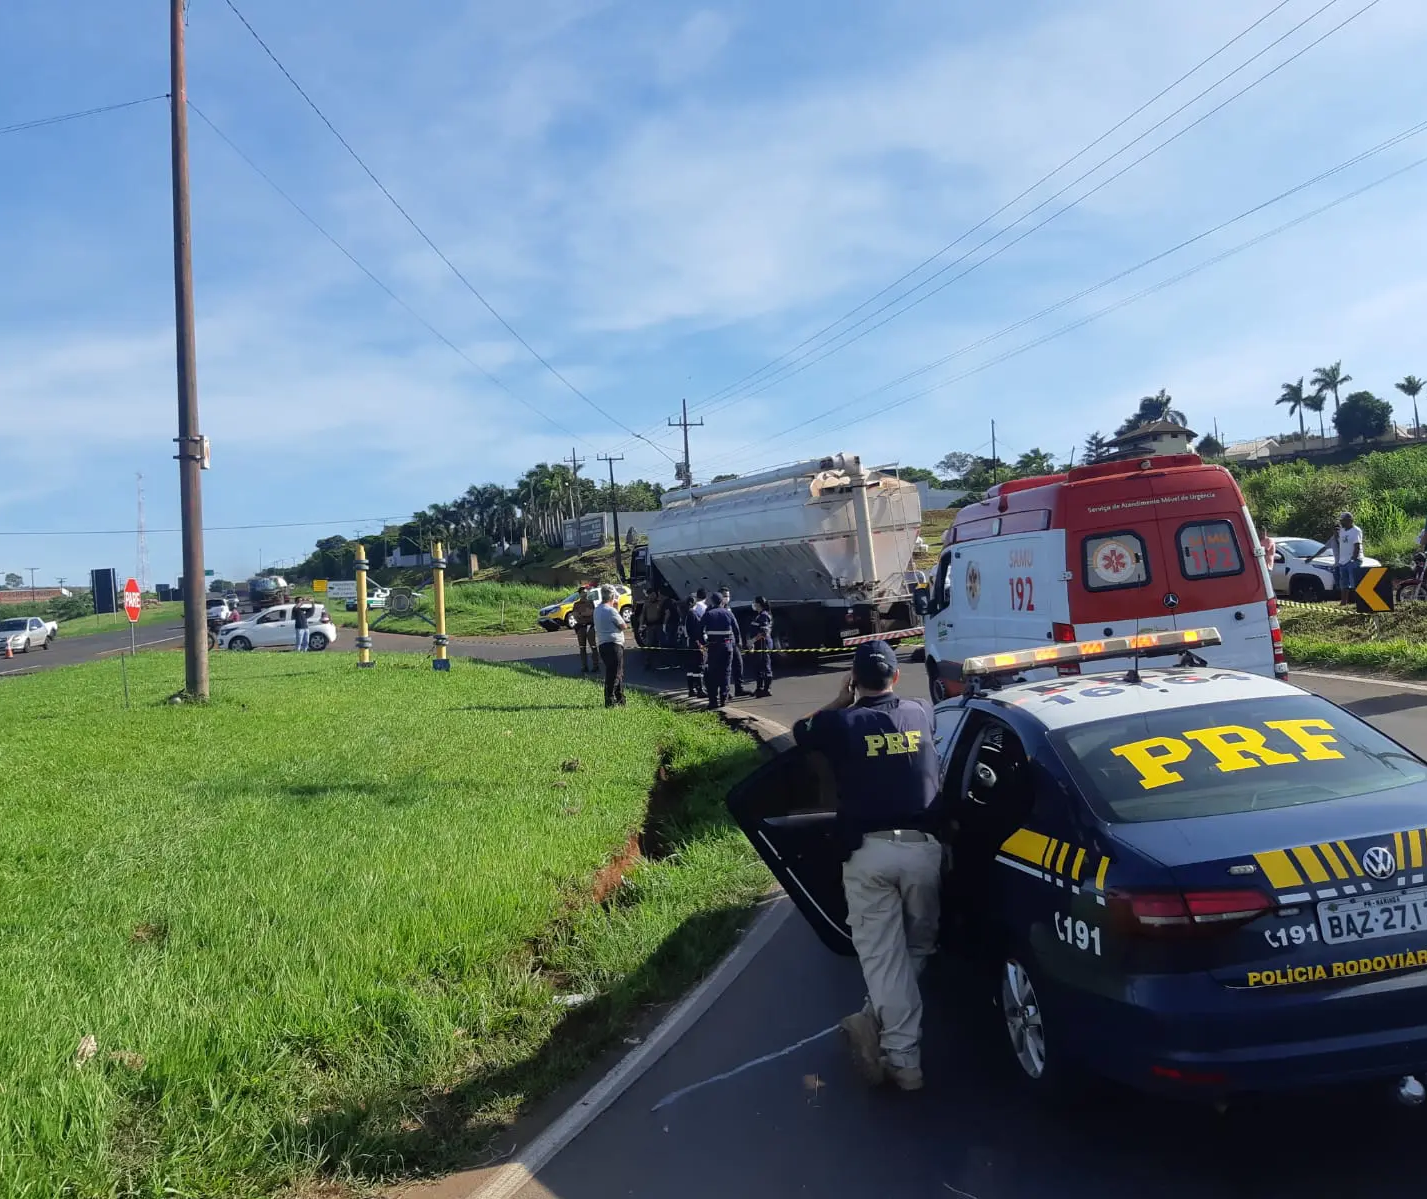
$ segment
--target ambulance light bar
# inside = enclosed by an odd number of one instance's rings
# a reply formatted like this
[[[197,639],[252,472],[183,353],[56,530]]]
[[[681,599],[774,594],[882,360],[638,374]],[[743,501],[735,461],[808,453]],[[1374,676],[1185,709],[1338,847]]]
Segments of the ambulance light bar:
[[[1033,668],[1065,665],[1114,658],[1174,654],[1195,648],[1222,644],[1222,640],[1216,627],[1168,632],[1150,633],[1056,645],[1015,652],[999,653],[970,657],[963,661],[962,673],[965,678],[1010,674]]]

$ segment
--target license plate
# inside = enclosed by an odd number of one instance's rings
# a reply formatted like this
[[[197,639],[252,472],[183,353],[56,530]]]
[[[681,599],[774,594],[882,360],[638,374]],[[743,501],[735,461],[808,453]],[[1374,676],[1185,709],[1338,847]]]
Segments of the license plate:
[[[1358,942],[1427,930],[1427,887],[1377,895],[1321,901],[1318,906],[1320,924],[1325,943],[1332,944]]]

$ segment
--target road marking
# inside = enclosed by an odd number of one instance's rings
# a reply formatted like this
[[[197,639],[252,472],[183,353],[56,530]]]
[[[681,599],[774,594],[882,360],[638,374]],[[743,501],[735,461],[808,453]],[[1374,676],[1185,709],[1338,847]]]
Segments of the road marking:
[[[142,649],[169,642],[183,640],[184,634],[137,643],[137,648]],[[124,646],[113,649],[96,652],[95,657],[102,657],[118,653],[128,653],[129,647]]]
[[[670,1105],[686,1095],[715,1083],[729,1079],[755,1067],[788,1055],[837,1031],[839,1026],[833,1025],[781,1049],[755,1058],[729,1070],[671,1092],[658,1101],[650,1110],[656,1112]]]
[[[35,665],[2,671],[0,671],[0,675],[16,675],[38,671],[43,668]]]

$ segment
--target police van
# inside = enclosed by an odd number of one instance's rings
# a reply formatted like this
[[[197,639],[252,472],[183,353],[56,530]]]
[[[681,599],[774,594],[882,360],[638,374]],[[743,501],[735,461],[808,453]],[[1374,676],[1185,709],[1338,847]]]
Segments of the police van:
[[[1240,490],[1229,472],[1190,453],[1093,464],[1055,475],[1013,480],[993,486],[982,501],[962,509],[944,536],[925,621],[925,660],[933,702],[961,692],[962,662],[969,656],[1210,625],[1220,629],[1223,643],[1208,653],[1211,665],[1273,677],[1287,674],[1276,604],[1258,536]],[[1073,665],[1034,671],[1033,680],[1077,672]]]

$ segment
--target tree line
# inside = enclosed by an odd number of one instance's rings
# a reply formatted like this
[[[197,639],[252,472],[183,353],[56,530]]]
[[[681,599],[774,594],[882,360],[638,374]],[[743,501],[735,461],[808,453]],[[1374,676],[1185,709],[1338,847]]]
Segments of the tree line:
[[[1342,396],[1341,392],[1354,378],[1344,371],[1340,360],[1328,366],[1317,368],[1305,386],[1305,377],[1283,383],[1275,405],[1287,406],[1290,416],[1297,415],[1299,422],[1299,441],[1306,446],[1307,436],[1306,413],[1317,414],[1321,438],[1326,440],[1325,410],[1330,396],[1333,402],[1333,423],[1341,444],[1348,445],[1355,441],[1365,442],[1382,436],[1392,429],[1393,404],[1370,391],[1360,390]],[[1413,437],[1420,435],[1417,398],[1423,387],[1422,380],[1409,374],[1393,386],[1413,402]]]

